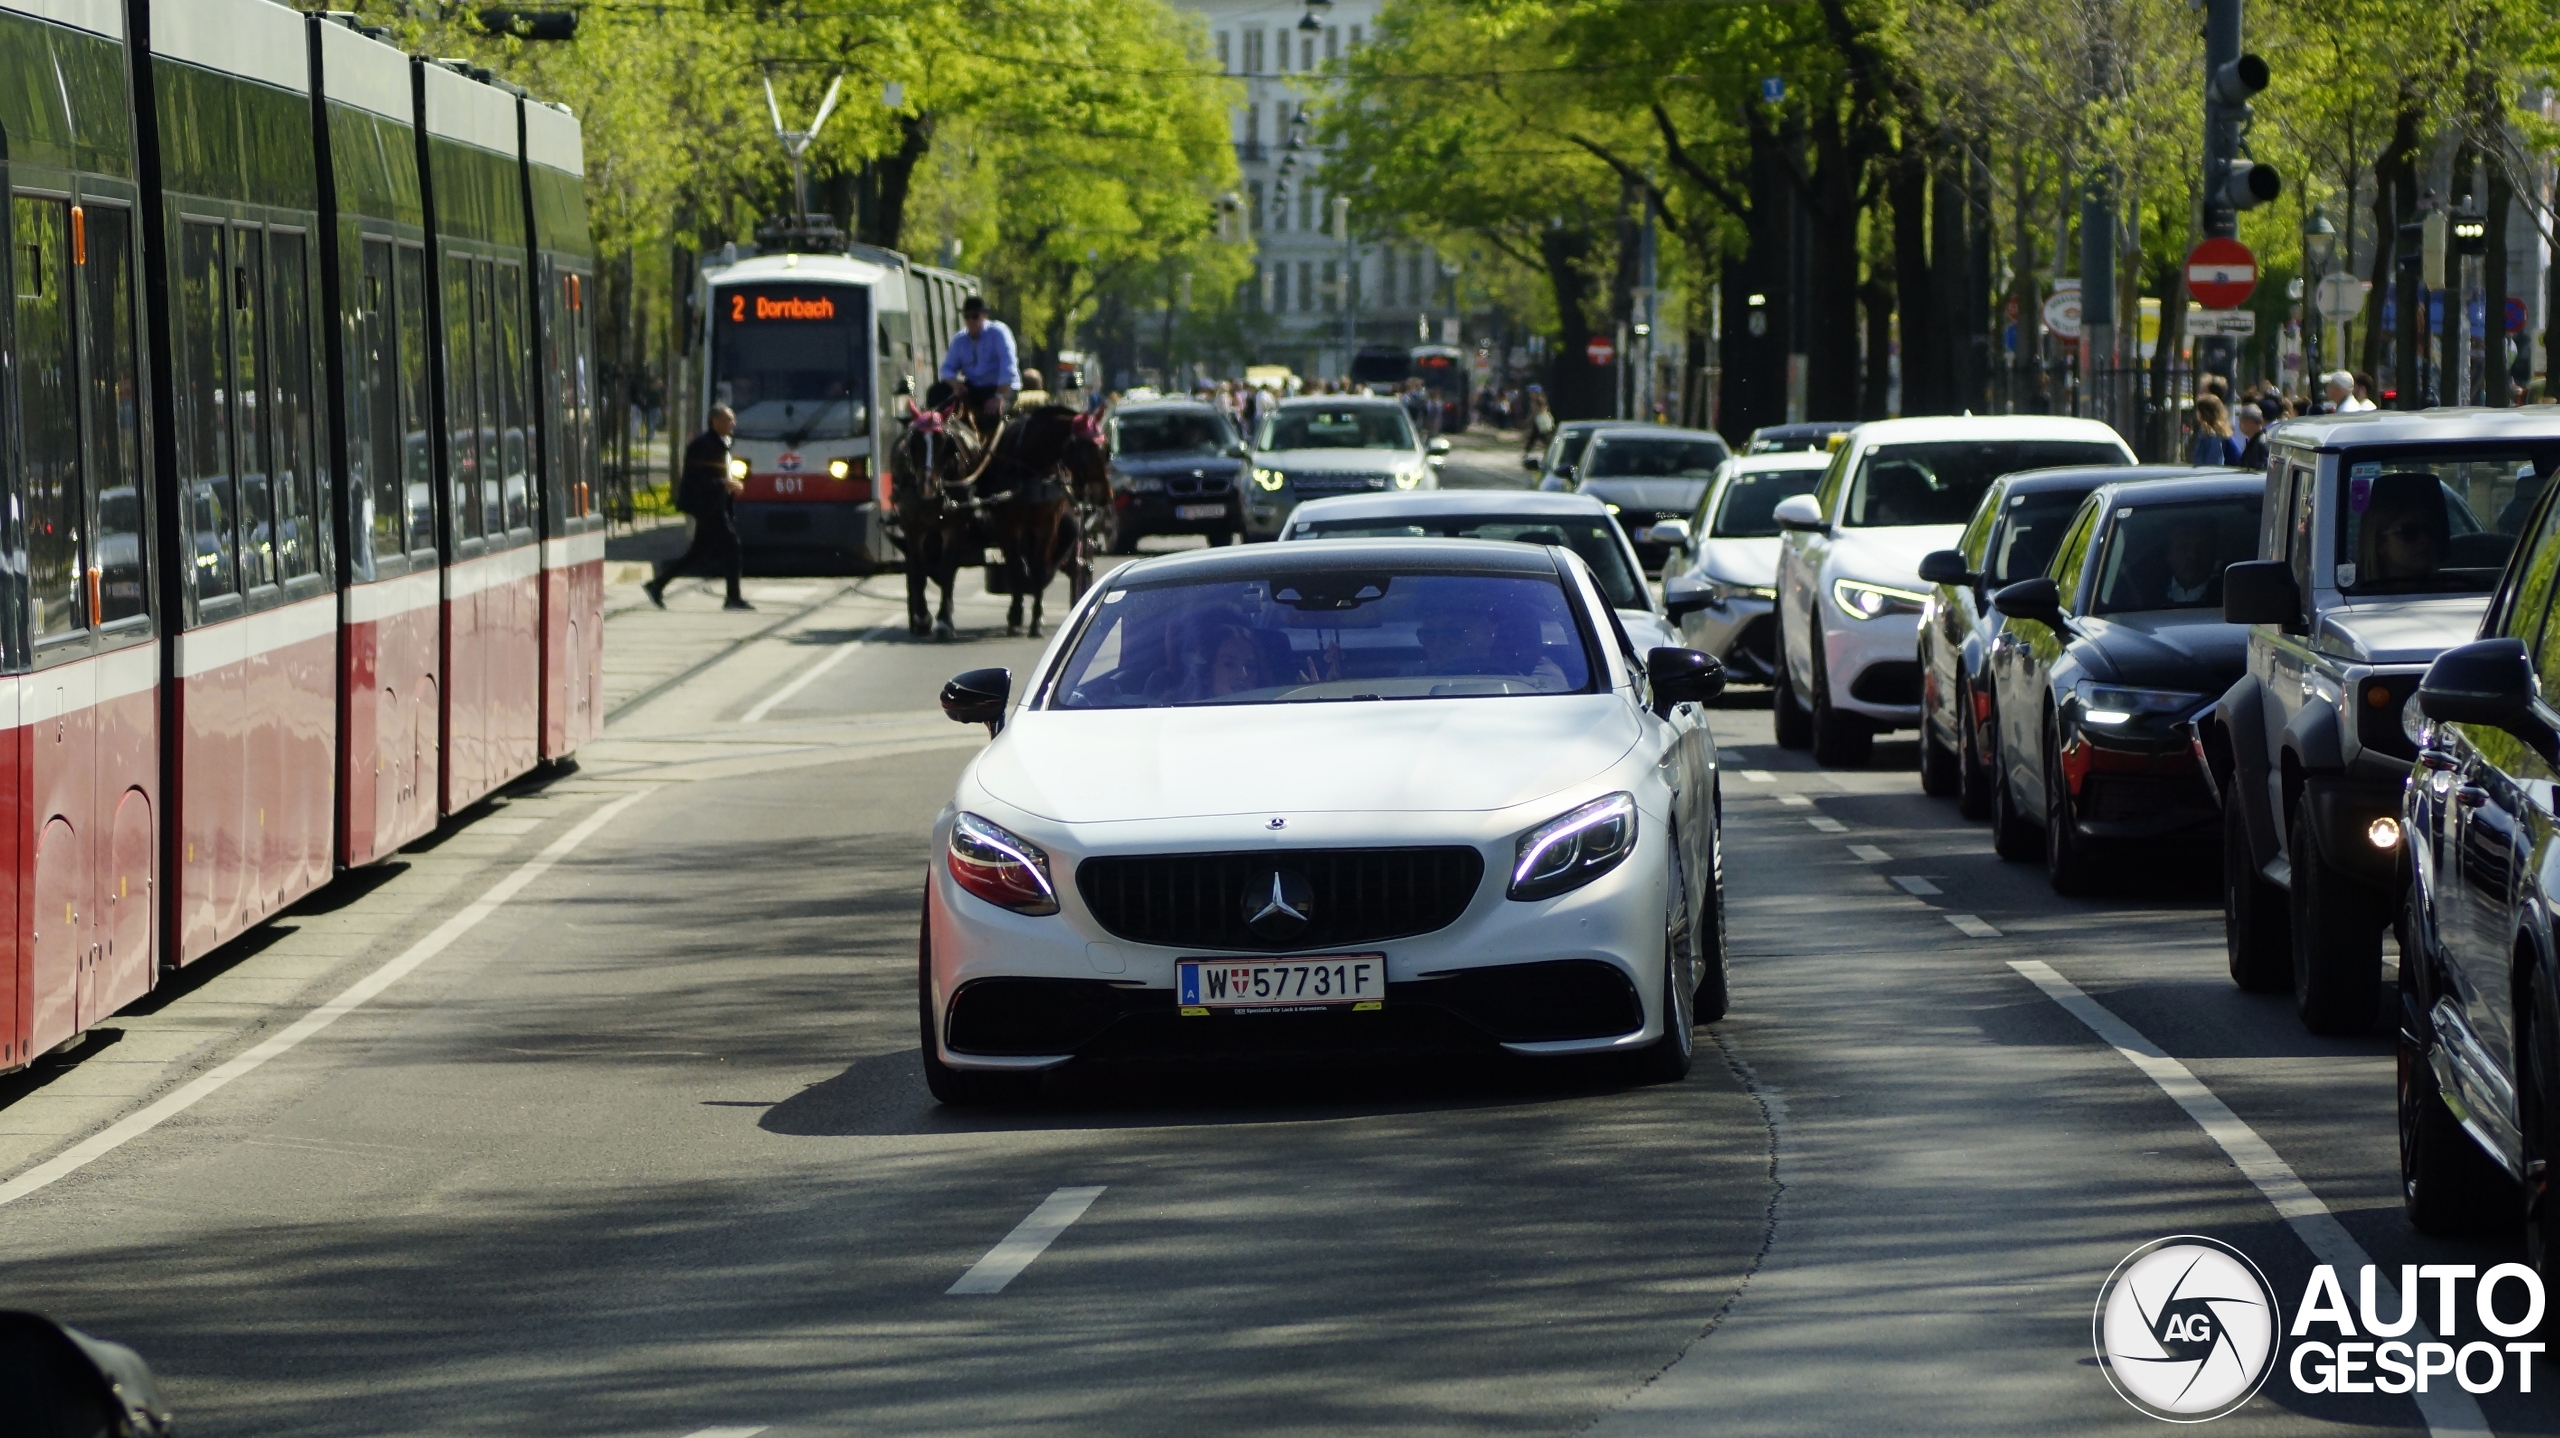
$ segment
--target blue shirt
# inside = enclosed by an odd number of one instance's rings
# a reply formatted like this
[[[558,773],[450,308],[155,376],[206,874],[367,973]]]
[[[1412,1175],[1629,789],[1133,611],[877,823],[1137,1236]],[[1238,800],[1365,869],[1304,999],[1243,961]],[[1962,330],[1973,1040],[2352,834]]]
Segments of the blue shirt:
[[[973,336],[965,327],[953,336],[940,372],[945,379],[963,379],[974,387],[1019,389],[1020,379],[1014,335],[1002,321],[986,320],[982,333]]]

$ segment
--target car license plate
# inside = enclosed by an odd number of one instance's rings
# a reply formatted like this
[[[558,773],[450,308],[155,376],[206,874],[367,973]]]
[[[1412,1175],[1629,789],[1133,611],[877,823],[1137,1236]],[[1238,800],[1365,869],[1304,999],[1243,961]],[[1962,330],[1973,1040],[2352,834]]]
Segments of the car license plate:
[[[1175,516],[1178,520],[1187,521],[1214,519],[1222,517],[1226,512],[1226,506],[1222,504],[1190,504],[1175,506]]]
[[[1356,1010],[1383,1009],[1386,966],[1381,952],[1298,957],[1266,961],[1184,960],[1178,963],[1178,1003],[1184,1016],[1204,1016],[1216,1009],[1287,1010],[1346,1007]]]

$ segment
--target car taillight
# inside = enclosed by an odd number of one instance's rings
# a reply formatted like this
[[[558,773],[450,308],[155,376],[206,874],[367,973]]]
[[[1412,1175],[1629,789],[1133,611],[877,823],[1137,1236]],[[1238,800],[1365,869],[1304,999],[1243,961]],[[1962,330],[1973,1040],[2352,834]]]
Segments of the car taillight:
[[[1055,914],[1059,907],[1049,873],[1046,852],[991,821],[963,812],[954,821],[947,851],[947,864],[954,881],[970,893],[998,907],[1029,915]]]

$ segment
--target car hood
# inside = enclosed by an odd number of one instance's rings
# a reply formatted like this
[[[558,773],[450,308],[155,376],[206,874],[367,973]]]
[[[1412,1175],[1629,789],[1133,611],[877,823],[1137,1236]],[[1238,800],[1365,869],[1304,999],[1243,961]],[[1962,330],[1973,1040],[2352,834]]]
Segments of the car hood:
[[[1684,516],[1693,512],[1703,500],[1710,479],[1609,477],[1584,479],[1578,486],[1580,492],[1622,508],[1656,512],[1675,512]]]
[[[1209,454],[1167,454],[1115,455],[1111,461],[1114,468],[1132,475],[1158,475],[1170,473],[1189,473],[1233,475],[1241,469],[1243,462],[1230,456]]]
[[[1617,609],[1615,613],[1640,658],[1655,647],[1687,647],[1689,642],[1657,614],[1646,610]]]
[[[1868,528],[1839,528],[1830,545],[1830,566],[1834,577],[1862,579],[1912,590],[1926,589],[1917,574],[1917,564],[1925,554],[1954,547],[1964,531],[1962,524]]]
[[[2443,650],[2475,638],[2488,602],[2488,595],[2359,600],[2342,603],[2321,616],[2315,643],[2320,650],[2356,661],[2381,664],[2430,662]]]
[[[2248,627],[2223,622],[2214,610],[2165,610],[2119,614],[2083,621],[2088,632],[2080,642],[2085,650],[2094,650],[2096,663],[2088,664],[2093,676],[2131,686],[2219,695],[2245,672]]]
[[[1391,473],[1418,464],[1423,457],[1417,452],[1400,450],[1327,448],[1292,451],[1265,451],[1256,454],[1253,461],[1256,465],[1291,472]]]
[[[1774,586],[1781,541],[1775,537],[1710,539],[1703,542],[1696,568],[1705,576],[1732,583],[1764,587]]]
[[[1642,736],[1636,717],[1622,695],[1601,695],[1223,706],[1103,711],[1022,711],[977,762],[975,780],[993,796],[1036,816],[1071,823],[1350,811],[1490,811],[1523,804],[1589,779],[1622,759]]]

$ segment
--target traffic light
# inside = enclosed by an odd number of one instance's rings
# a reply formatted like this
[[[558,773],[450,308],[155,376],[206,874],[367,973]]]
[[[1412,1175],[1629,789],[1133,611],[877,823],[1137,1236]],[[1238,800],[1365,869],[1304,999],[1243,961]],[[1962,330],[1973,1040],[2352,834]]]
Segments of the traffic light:
[[[2231,160],[2221,192],[2222,203],[2234,210],[2244,210],[2274,200],[2281,192],[2281,176],[2273,165],[2244,159]]]
[[[2209,236],[2230,237],[2236,233],[2236,213],[2276,200],[2283,188],[2276,168],[2247,158],[2248,136],[2254,117],[2251,99],[2270,85],[2270,67],[2260,55],[2242,51],[2242,0],[2201,0],[2205,15],[2205,61],[2203,156],[2204,231]]]
[[[2449,233],[2451,253],[2468,256],[2487,254],[2488,246],[2488,226],[2485,218],[2477,215],[2457,214],[2450,217]]]
[[[2210,97],[2228,106],[2245,106],[2252,97],[2266,88],[2271,78],[2269,68],[2262,58],[2254,54],[2243,54],[2236,59],[2216,68],[2209,81]]]

